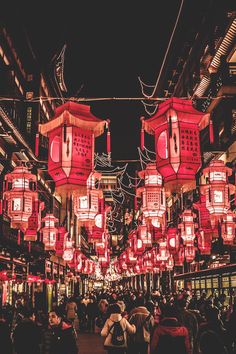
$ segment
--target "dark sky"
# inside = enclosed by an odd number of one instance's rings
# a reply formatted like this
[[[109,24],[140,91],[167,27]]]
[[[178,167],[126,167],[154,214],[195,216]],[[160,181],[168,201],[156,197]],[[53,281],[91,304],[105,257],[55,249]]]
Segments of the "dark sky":
[[[141,91],[138,79],[139,74],[148,83],[154,83],[159,71],[176,18],[181,0],[162,0],[158,1],[127,2],[124,4],[120,1],[79,1],[69,2],[53,2],[49,8],[47,2],[37,2],[37,8],[34,1],[30,6],[24,7],[21,2],[15,9],[15,15],[25,27],[29,35],[40,64],[47,69],[55,53],[66,43],[67,47],[65,61],[65,81],[70,95],[79,97],[141,97]],[[112,158],[117,159],[128,159],[137,158],[137,146],[139,146],[140,117],[146,113],[141,102],[106,101],[98,103],[90,103],[92,112],[99,117],[111,120],[112,150]],[[82,90],[77,94],[82,84]],[[76,8],[72,5],[76,3]]]

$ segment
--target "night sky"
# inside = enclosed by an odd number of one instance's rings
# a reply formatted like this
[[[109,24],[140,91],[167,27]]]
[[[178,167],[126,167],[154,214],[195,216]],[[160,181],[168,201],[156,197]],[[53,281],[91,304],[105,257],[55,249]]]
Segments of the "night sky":
[[[24,7],[20,1],[15,10],[14,15],[25,28],[31,41],[40,66],[47,70],[50,66],[53,57],[62,47],[66,42],[67,46],[65,61],[65,82],[68,89],[67,96],[84,97],[141,97],[141,91],[138,76],[151,85],[155,83],[176,18],[181,0],[166,0],[164,1],[144,1],[139,4],[133,1],[133,5],[116,1],[76,1],[76,8],[71,5],[75,2],[54,3],[49,6],[47,2],[38,2],[36,8],[35,3]],[[105,119],[109,118],[111,122],[112,159],[134,159],[138,157],[137,148],[140,143],[140,117],[146,114],[141,102],[106,101],[97,103],[90,103],[92,112],[99,117]],[[104,136],[101,141],[105,140]]]

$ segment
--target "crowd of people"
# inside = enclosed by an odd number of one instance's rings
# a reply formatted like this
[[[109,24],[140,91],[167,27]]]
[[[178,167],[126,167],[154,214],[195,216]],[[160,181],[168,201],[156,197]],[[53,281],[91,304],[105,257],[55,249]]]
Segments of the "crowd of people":
[[[186,289],[178,293],[162,294],[157,290],[150,294],[132,289],[111,289],[107,291],[95,291],[69,299],[65,299],[48,313],[36,312],[32,309],[18,302],[12,312],[6,307],[2,307],[0,311],[0,342],[5,354],[79,354],[79,342],[78,333],[91,333],[103,337],[103,345],[108,354],[164,354],[168,353],[183,354],[236,354],[236,302],[230,306],[226,304],[226,295],[207,297],[204,292],[199,298]]]

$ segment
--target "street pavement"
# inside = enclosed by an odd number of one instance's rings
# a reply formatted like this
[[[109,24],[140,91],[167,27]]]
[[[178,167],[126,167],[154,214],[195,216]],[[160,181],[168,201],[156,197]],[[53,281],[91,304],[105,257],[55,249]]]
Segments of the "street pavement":
[[[103,343],[104,339],[100,337],[101,336],[97,334],[83,333],[78,333],[78,340],[79,354],[104,354],[108,353],[103,349]]]

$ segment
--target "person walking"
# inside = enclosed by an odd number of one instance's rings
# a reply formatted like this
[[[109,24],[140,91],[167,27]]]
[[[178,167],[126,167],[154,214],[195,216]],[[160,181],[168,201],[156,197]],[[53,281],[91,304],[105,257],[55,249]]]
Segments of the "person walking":
[[[77,354],[78,350],[76,340],[76,335],[74,329],[72,325],[67,323],[62,320],[62,316],[59,310],[56,308],[49,313],[49,328],[45,331],[43,341],[43,354]]]
[[[74,301],[72,297],[67,303],[65,308],[66,314],[66,318],[73,324],[75,319],[77,316],[77,305],[75,301]]]
[[[131,325],[127,320],[127,319],[121,316],[121,307],[117,304],[112,304],[108,309],[108,314],[110,314],[109,318],[107,319],[103,328],[102,327],[101,336],[105,338],[104,344],[104,348],[106,349],[108,354],[125,354],[127,347],[127,342],[128,334],[134,334],[136,330],[135,325]]]
[[[191,354],[190,342],[187,328],[183,326],[178,322],[177,317],[177,312],[174,306],[167,303],[163,308],[163,317],[158,326],[155,328],[151,342],[151,354],[167,354],[171,353],[180,354]]]
[[[6,315],[5,313],[1,308],[0,313],[0,338],[1,348],[5,349],[4,350],[4,354],[12,354],[13,352],[12,343],[10,333],[10,328],[8,323],[7,322]]]
[[[17,324],[13,332],[13,340],[15,352],[18,354],[40,354],[40,351],[42,339],[42,333],[40,328],[35,321],[35,315],[33,310],[24,309],[23,314],[23,318],[21,322]]]
[[[129,338],[129,342],[128,349],[129,354],[148,354],[149,350],[152,329],[154,326],[154,318],[151,313],[144,305],[144,301],[145,301],[143,296],[139,296],[136,301],[136,306],[130,313],[128,318],[131,324],[134,324],[136,328],[136,333]]]

